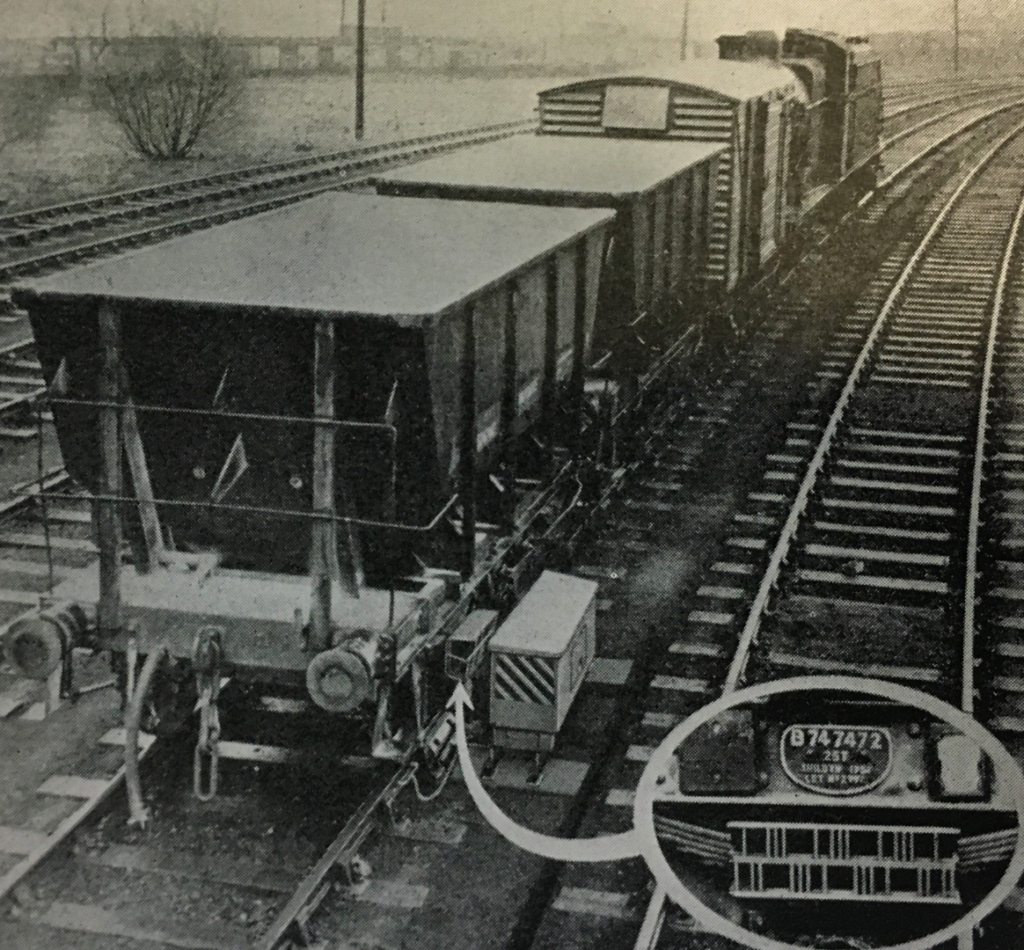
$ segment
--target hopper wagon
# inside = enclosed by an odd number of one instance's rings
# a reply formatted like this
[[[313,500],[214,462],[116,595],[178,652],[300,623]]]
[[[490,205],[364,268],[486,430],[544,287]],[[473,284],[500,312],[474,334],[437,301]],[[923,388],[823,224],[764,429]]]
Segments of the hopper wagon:
[[[519,440],[541,441],[577,409],[596,314],[598,277],[612,215],[604,210],[330,194],[27,283],[16,288],[15,299],[29,311],[67,470],[93,496],[99,547],[99,565],[74,573],[53,591],[55,606],[19,622],[10,632],[51,662],[81,643],[146,658],[159,652],[205,677],[228,675],[258,691],[303,698],[333,713],[360,716],[374,725],[374,749],[392,748],[400,692],[407,691],[415,725],[403,733],[413,744],[450,691],[444,664],[463,663],[491,624],[451,616],[453,579],[472,577],[486,546],[484,490],[500,458]],[[458,629],[456,655],[444,657],[444,635]]]
[[[388,195],[520,203],[567,207],[599,207],[613,210],[616,216],[601,277],[594,351],[594,363],[606,365],[614,374],[642,371],[656,355],[687,331],[695,328],[707,302],[705,271],[711,236],[711,212],[723,146],[717,143],[693,143],[631,138],[589,138],[533,134],[479,145],[384,173],[375,181],[379,193]]]
[[[604,409],[650,384],[722,308],[731,311],[800,239],[809,211],[853,183],[859,193],[873,184],[881,117],[879,65],[866,43],[812,31],[790,31],[780,44],[763,33],[723,43],[723,60],[680,63],[675,69],[590,78],[540,91],[537,133],[481,145],[379,176],[376,195],[331,194],[18,285],[12,299],[29,312],[67,472],[90,496],[100,557],[95,567],[70,573],[43,608],[12,624],[7,636],[47,674],[81,644],[110,650],[133,710],[132,658],[157,677],[192,677],[194,690],[153,690],[155,727],[187,721],[196,694],[215,697],[222,673],[259,694],[307,700],[329,713],[358,720],[375,753],[391,756],[436,752],[446,745],[426,724],[441,721],[451,679],[474,677],[501,617],[482,606],[508,608],[567,513],[584,509],[590,488],[617,480],[616,432],[642,429],[640,418]],[[505,651],[508,669],[552,667],[555,699],[527,741],[505,722],[492,721],[512,746],[551,744],[583,669],[569,635],[558,657],[542,655],[528,631]]]

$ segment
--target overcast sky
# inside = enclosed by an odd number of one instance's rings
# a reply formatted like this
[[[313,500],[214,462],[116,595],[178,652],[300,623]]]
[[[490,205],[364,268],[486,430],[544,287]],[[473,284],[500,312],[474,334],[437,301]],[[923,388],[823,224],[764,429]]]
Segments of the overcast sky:
[[[385,22],[430,35],[493,35],[499,32],[518,37],[541,36],[574,31],[580,24],[597,21],[635,25],[649,32],[675,36],[679,31],[684,0],[367,0],[369,23]],[[218,8],[220,21],[228,32],[270,35],[326,35],[336,31],[344,5],[348,21],[354,21],[356,0],[0,0],[4,36],[45,36],[84,31],[98,23],[104,7],[111,9],[111,24],[126,23],[125,10],[166,10],[181,18],[191,9]],[[691,0],[691,35],[699,38],[754,28],[779,28],[785,25],[817,26],[851,32],[936,28],[951,20],[952,0],[756,0]],[[1016,7],[1018,0],[960,0],[965,20],[989,10],[999,15]]]

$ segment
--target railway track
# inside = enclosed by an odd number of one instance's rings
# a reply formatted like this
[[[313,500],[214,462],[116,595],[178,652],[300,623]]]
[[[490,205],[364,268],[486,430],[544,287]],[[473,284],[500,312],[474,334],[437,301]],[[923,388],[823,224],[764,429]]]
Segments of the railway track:
[[[985,722],[1021,753],[1021,652],[1012,633],[1020,624],[1019,549],[1013,527],[1021,517],[1019,430],[1012,416],[1017,323],[1005,306],[1024,208],[1020,185],[1024,156],[1023,126],[1018,126],[978,161],[943,206],[924,238],[896,250],[852,313],[842,319],[799,417],[789,422],[784,443],[768,457],[764,478],[736,519],[728,557],[711,568],[723,580],[703,587],[703,601],[672,652],[688,659],[689,676],[695,676],[694,656],[711,659],[700,678],[701,688],[730,693],[744,684],[798,673],[842,673],[890,679],[937,694]],[[659,891],[651,901],[636,947],[653,947],[679,943],[680,920]]]
[[[374,171],[462,146],[497,139],[524,131],[530,123],[523,121],[460,131],[274,165],[268,165],[106,195],[0,218],[0,245],[6,248],[5,258],[0,264],[0,282],[47,268],[64,266],[99,254],[115,252],[281,206],[327,190],[353,186]],[[139,219],[147,222],[141,228],[134,225]]]
[[[141,833],[125,826],[122,820],[78,822],[65,842],[64,860],[39,862],[30,887],[21,886],[0,929],[6,945],[25,950],[49,947],[99,946],[113,939],[119,947],[249,948],[262,941],[301,940],[306,916],[333,885],[335,873],[346,874],[354,886],[364,875],[356,856],[387,806],[408,782],[408,775],[392,767],[308,750],[308,764],[300,764],[294,748],[286,782],[302,779],[302,794],[287,791],[272,772],[283,772],[267,748],[245,748],[250,761],[227,772],[224,792],[211,807],[197,808],[192,793],[190,756],[161,749],[162,762],[149,773],[160,784],[159,831]],[[57,775],[47,788],[50,796],[93,794],[68,821],[93,805],[112,784],[102,779],[72,781]]]
[[[896,184],[896,178],[903,177],[903,172],[917,164],[930,147],[941,147],[951,138],[969,131],[992,116],[1013,109],[1021,100],[1020,91],[1007,94],[1000,94],[995,100],[980,104],[961,105],[940,114],[923,119],[891,133],[887,132],[881,144],[882,167],[881,188],[888,188]]]
[[[321,885],[336,866],[352,859],[378,808],[406,779],[405,775],[373,773],[363,793],[324,816],[333,827],[317,836],[308,833],[309,801],[297,818],[261,812],[260,796],[251,794],[268,776],[287,743],[239,741],[239,773],[230,779],[239,797],[225,799],[224,815],[214,809],[204,823],[188,803],[191,787],[181,780],[181,756],[161,754],[154,764],[165,810],[160,814],[162,826],[190,829],[188,841],[139,841],[117,821],[104,820],[105,806],[118,792],[121,735],[106,733],[111,755],[93,759],[87,768],[95,774],[77,777],[97,784],[76,786],[90,795],[66,819],[59,841],[51,834],[27,842],[25,873],[5,878],[5,894],[21,888],[16,918],[4,922],[18,947],[46,946],[56,926],[68,940],[98,940],[117,936],[126,946],[147,941],[179,946],[246,945],[259,938],[269,947],[291,938],[323,897],[339,893]],[[68,571],[91,559],[87,505],[69,490],[65,519],[48,544],[38,525],[30,530],[31,513],[21,512],[18,523],[7,528],[3,542],[21,589],[35,598],[48,587],[50,571]],[[694,448],[675,443],[656,450],[633,502],[642,502],[649,516],[653,503],[675,505],[695,464]],[[690,399],[664,410],[649,441],[652,448],[696,411],[703,445],[721,433],[728,411],[742,407],[744,387],[737,385],[735,392],[700,410]],[[213,885],[208,894],[191,904],[158,910],[153,900],[169,877]],[[239,814],[246,814],[246,826],[272,828],[271,841],[206,863],[202,857],[211,841],[230,852],[239,833]],[[261,862],[287,870],[273,888],[244,875],[242,868]],[[96,895],[121,895],[115,904],[126,913],[95,916]],[[297,840],[307,845],[300,857],[280,858],[281,851]],[[356,867],[348,898],[362,900]],[[79,844],[60,862],[55,853],[73,839]],[[204,932],[196,923],[212,915],[218,926]],[[646,529],[640,527],[632,544],[644,546]],[[51,523],[62,508],[53,502],[48,512]],[[801,314],[798,307],[789,316],[790,328]],[[351,761],[347,766],[358,773],[363,763]],[[785,334],[785,324],[768,333]],[[130,906],[142,915],[131,919]],[[193,933],[192,945],[181,933]],[[127,891],[129,881],[139,889]]]
[[[972,84],[948,90],[944,89],[933,89],[923,94],[898,97],[886,96],[883,115],[887,133],[892,134],[899,131],[899,126],[918,118],[920,114],[933,109],[941,109],[954,101],[966,105],[972,100],[986,99],[990,100],[1002,94],[1011,94],[1021,88],[1021,81],[1004,81]]]
[[[35,359],[31,340],[19,339],[0,348],[0,438],[32,438],[37,430],[27,417],[32,414],[33,402],[43,391],[39,365]]]
[[[987,75],[989,76],[955,77],[943,77],[927,79],[906,80],[901,82],[887,82],[886,101],[895,106],[926,100],[939,94],[1002,84],[1019,81],[1021,77],[1008,77],[1004,75]]]
[[[1014,642],[1024,623],[1020,580],[1022,566],[1020,528],[1024,515],[1024,495],[1019,491],[1023,467],[1021,424],[1017,416],[1024,379],[1020,371],[1024,306],[1024,288],[1013,258],[1007,253],[991,307],[992,317],[985,349],[981,399],[974,442],[970,508],[967,525],[966,582],[964,596],[964,636],[981,654],[988,693],[978,712],[1017,753],[1024,730],[1024,657]],[[996,642],[978,641],[977,630],[988,629]],[[1016,241],[1020,239],[1021,215],[1014,223]]]

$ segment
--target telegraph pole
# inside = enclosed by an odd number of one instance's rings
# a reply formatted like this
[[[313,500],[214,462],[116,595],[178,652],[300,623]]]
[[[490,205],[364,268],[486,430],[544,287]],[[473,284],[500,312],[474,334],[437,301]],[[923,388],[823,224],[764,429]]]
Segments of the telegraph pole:
[[[363,137],[365,124],[365,40],[366,0],[358,0],[357,13],[355,80],[355,138],[360,141]]]
[[[954,28],[954,39],[953,62],[954,74],[958,76],[959,72],[960,33],[959,10],[959,0],[953,0]]]
[[[688,38],[689,28],[690,0],[684,0],[682,28],[681,35],[681,60],[685,61],[688,56]]]

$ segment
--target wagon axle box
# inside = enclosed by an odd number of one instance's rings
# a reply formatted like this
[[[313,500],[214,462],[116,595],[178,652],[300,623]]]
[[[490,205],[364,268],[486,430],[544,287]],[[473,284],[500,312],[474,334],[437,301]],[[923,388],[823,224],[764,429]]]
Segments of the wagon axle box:
[[[573,701],[595,656],[597,582],[546,571],[509,616],[490,642],[490,719],[495,747],[551,752]]]

